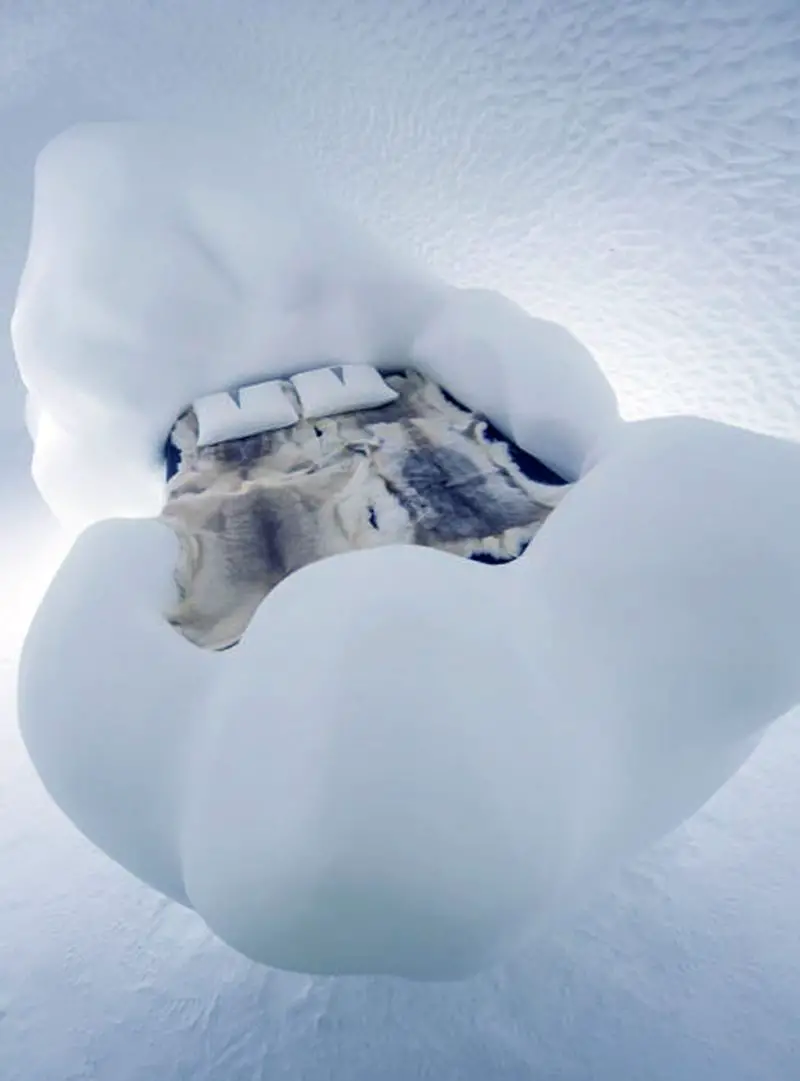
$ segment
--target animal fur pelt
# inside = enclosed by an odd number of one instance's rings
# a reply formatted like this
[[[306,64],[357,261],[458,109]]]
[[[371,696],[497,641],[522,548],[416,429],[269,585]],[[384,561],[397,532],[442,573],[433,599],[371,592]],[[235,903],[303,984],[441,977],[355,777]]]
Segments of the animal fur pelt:
[[[389,405],[316,420],[302,420],[291,427],[198,449],[196,419],[190,410],[178,422],[171,436],[181,455],[180,467],[170,481],[163,518],[179,535],[181,553],[176,575],[180,601],[167,617],[192,642],[210,649],[223,649],[237,642],[262,600],[283,578],[312,562],[341,552],[392,544],[426,545],[462,556],[502,563],[520,555],[569,486],[536,481],[520,466],[512,448],[481,418],[454,402],[438,386],[414,371],[386,377],[399,396]]]

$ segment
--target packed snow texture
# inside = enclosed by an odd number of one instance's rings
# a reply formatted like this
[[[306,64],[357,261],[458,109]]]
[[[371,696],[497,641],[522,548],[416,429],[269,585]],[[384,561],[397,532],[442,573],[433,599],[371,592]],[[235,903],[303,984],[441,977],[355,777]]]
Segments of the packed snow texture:
[[[0,309],[7,322],[27,245],[33,157],[55,133],[86,117],[239,118],[283,158],[296,153],[335,201],[349,206],[392,247],[420,255],[450,282],[493,287],[576,333],[603,363],[629,416],[692,411],[773,432],[795,434],[800,416],[800,336],[797,154],[800,22],[795,0],[711,0],[544,4],[527,0],[376,4],[354,0],[187,2],[149,5],[31,0],[0,9],[0,181]],[[332,981],[287,975],[247,963],[207,934],[197,917],[138,884],[79,836],[38,785],[18,739],[14,690],[17,649],[32,607],[59,559],[51,521],[28,481],[29,449],[22,430],[22,396],[8,341],[0,341],[3,527],[0,531],[0,859],[0,1071],[4,1081],[185,1081],[245,1081],[278,1075],[292,1081],[401,1081],[430,1076],[442,1081],[527,1081],[534,1076],[582,1081],[631,1077],[657,1081],[797,1081],[800,972],[797,943],[800,825],[798,720],[773,726],[756,753],[700,814],[591,898],[570,927],[518,953],[510,964],[476,980],[441,987],[373,979]]]
[[[564,329],[531,316],[495,293],[450,288],[385,252],[354,223],[326,206],[302,177],[248,141],[168,126],[125,123],[85,125],[62,134],[43,151],[37,163],[31,244],[12,323],[15,352],[29,398],[30,430],[35,442],[33,477],[58,518],[75,528],[111,516],[154,516],[163,502],[163,445],[176,418],[196,397],[333,363],[404,367],[410,358],[561,474],[577,477],[586,454],[618,416],[615,395],[589,352]],[[520,414],[520,401],[532,402],[529,414]]]
[[[583,897],[589,881],[695,812],[749,755],[768,725],[800,700],[796,653],[800,623],[800,446],[706,421],[674,418],[624,427],[599,452],[599,460],[556,509],[522,558],[500,569],[425,549],[400,546],[332,557],[289,576],[263,603],[237,649],[217,655],[198,650],[174,634],[161,615],[170,602],[177,542],[160,522],[112,521],[93,525],[76,541],[35,618],[21,659],[20,708],[23,737],[49,792],[86,835],[140,878],[196,909],[220,937],[250,957],[283,968],[324,974],[383,973],[426,979],[462,978],[493,962],[530,930],[550,926],[558,911]]]

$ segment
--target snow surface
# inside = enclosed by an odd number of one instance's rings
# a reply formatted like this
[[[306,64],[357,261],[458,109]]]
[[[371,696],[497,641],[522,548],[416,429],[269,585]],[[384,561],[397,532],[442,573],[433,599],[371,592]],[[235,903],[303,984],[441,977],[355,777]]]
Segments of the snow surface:
[[[132,124],[78,126],[57,138],[38,156],[31,244],[12,323],[15,354],[37,416],[33,477],[58,516],[75,524],[117,515],[152,516],[163,503],[163,445],[176,418],[196,397],[333,361],[367,363],[407,353],[414,330],[434,303],[440,289],[392,262],[352,225],[341,222],[305,190],[306,185],[255,146],[175,128]]]
[[[15,352],[34,416],[34,479],[57,516],[74,527],[111,516],[155,516],[164,501],[163,445],[176,418],[196,398],[254,381],[290,375],[329,363],[402,367],[416,352],[425,367],[559,472],[575,477],[592,446],[618,416],[614,394],[593,358],[567,331],[535,319],[498,295],[457,291],[389,256],[356,225],[327,207],[304,180],[250,141],[171,126],[125,123],[84,125],[60,135],[40,154],[37,164],[31,243],[12,323]],[[519,399],[524,393],[538,409],[527,425],[519,421]],[[536,424],[541,410],[549,425]]]
[[[334,975],[379,973],[442,980],[468,976],[496,960],[531,928],[549,928],[566,905],[583,899],[586,882],[695,812],[744,761],[768,725],[800,702],[800,490],[800,446],[707,421],[676,418],[639,423],[611,437],[592,469],[566,497],[519,560],[499,570],[423,548],[399,546],[330,558],[291,575],[265,600],[236,649],[219,654],[198,650],[173,633],[161,615],[170,605],[177,543],[169,528],[155,521],[99,523],[81,534],[31,624],[21,663],[19,711],[23,737],[48,791],[88,837],[130,870],[174,899],[188,901],[224,940],[255,960],[295,971]]]
[[[330,193],[397,249],[421,255],[448,281],[495,288],[578,333],[610,374],[627,416],[690,410],[772,432],[796,434],[800,403],[797,218],[798,10],[792,0],[724,0],[587,3],[399,3],[384,7],[352,0],[265,5],[246,0],[149,5],[34,0],[0,9],[0,129],[3,133],[0,308],[8,319],[26,247],[33,158],[47,139],[86,117],[240,117],[283,157],[298,154]],[[332,981],[292,977],[247,965],[204,932],[197,918],[137,884],[83,841],[43,795],[18,742],[13,688],[19,643],[35,601],[59,559],[53,525],[29,484],[22,397],[8,345],[0,344],[0,427],[4,516],[0,536],[0,591],[6,617],[0,629],[0,1060],[4,1081],[180,1079],[246,1081],[259,1077],[404,1081],[420,1078],[520,1081],[536,1076],[592,1081],[624,1077],[794,1081],[797,1073],[800,984],[796,913],[800,803],[796,721],[773,726],[753,759],[685,828],[623,874],[568,931],[553,935],[490,976],[446,988],[370,980]]]

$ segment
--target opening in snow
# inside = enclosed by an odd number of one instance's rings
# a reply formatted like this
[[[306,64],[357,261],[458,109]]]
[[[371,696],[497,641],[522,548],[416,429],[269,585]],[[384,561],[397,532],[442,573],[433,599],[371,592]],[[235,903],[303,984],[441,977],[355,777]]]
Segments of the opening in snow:
[[[800,447],[692,417],[621,424],[613,393],[591,356],[566,330],[530,316],[492,291],[452,288],[391,256],[255,148],[155,126],[102,123],[71,130],[45,149],[37,167],[32,239],[13,323],[15,349],[28,392],[36,481],[58,516],[82,531],[44,598],[27,637],[20,670],[20,722],[30,755],[53,798],[92,841],[147,883],[200,913],[219,936],[252,958],[280,967],[323,973],[386,972],[424,979],[456,978],[478,970],[585,893],[586,880],[671,828],[701,805],[744,761],[768,725],[799,700],[796,654],[800,617]],[[236,422],[238,434],[216,442],[201,435]],[[197,402],[235,390],[238,398],[197,411]]]

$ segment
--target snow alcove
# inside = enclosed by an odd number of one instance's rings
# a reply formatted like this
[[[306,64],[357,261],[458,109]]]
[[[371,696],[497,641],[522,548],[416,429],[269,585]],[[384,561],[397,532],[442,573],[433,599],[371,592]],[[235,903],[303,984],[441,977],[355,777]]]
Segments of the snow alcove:
[[[586,895],[587,885],[692,815],[743,764],[769,727],[800,700],[800,445],[692,416],[623,422],[612,389],[589,351],[558,324],[535,318],[497,292],[452,286],[387,252],[352,219],[333,212],[299,177],[250,145],[167,125],[101,123],[72,128],[49,144],[37,163],[32,238],[12,325],[15,351],[27,392],[34,478],[50,509],[77,537],[32,620],[19,667],[19,714],[24,743],[50,795],[88,839],[150,886],[197,912],[218,936],[254,961],[302,973],[456,980],[491,966]]]

